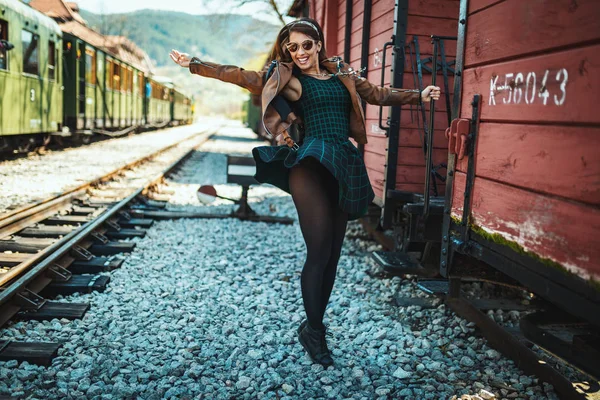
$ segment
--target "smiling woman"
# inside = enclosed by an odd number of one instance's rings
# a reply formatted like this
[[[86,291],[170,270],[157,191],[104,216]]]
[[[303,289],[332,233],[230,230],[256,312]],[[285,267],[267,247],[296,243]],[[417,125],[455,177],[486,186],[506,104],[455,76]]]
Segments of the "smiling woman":
[[[432,85],[421,91],[377,87],[358,75],[338,57],[327,58],[322,29],[314,19],[304,18],[285,25],[278,34],[269,71],[253,72],[234,66],[209,63],[174,49],[170,55],[173,61],[184,67],[188,67],[192,73],[236,84],[262,96],[264,127],[273,136],[281,135],[287,144],[278,146],[263,146],[252,149],[256,164],[256,181],[270,183],[291,194],[298,213],[300,226],[307,248],[307,255],[301,278],[302,294],[307,318],[298,329],[299,341],[314,361],[326,366],[333,363],[325,338],[324,314],[334,284],[336,272],[348,220],[364,215],[374,195],[361,154],[349,139],[353,137],[359,144],[367,141],[361,99],[373,104],[388,105],[414,104],[439,98],[440,89]],[[303,141],[297,145],[286,133],[291,124],[300,121],[304,132]]]

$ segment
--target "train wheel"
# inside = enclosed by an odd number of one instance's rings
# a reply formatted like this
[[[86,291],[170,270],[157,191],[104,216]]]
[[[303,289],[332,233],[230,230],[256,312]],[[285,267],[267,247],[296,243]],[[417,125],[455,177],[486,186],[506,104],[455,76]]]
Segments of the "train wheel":
[[[27,153],[33,149],[35,148],[36,142],[35,138],[24,138],[17,141],[17,151],[20,153]]]
[[[81,134],[77,134],[73,136],[75,144],[78,145],[87,145],[91,143],[93,135]]]
[[[13,146],[13,144],[11,138],[3,136],[0,136],[0,152],[3,153],[12,150]]]
[[[51,143],[52,139],[52,136],[49,134],[47,134],[42,136],[42,146],[47,146]]]

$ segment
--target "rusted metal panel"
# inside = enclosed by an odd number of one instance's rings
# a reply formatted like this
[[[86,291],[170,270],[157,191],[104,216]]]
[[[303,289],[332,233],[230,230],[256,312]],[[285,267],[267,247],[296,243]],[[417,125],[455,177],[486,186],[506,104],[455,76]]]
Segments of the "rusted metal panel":
[[[597,153],[600,148],[600,136],[597,128],[584,127],[554,126],[484,123],[480,128],[476,154],[477,176],[512,185],[587,203],[591,205],[600,205],[600,158]],[[457,170],[466,171],[466,158],[458,163]]]
[[[597,39],[600,31],[600,8],[597,0],[579,0],[575,1],[555,0],[525,1],[519,0],[506,0],[469,17],[467,33],[467,45],[465,49],[465,65],[468,67],[506,58],[536,53],[573,45]]]
[[[558,263],[571,272],[585,278],[593,276],[600,279],[600,248],[597,244],[600,233],[600,212],[599,208],[559,199],[485,179],[477,176],[474,182],[471,207],[472,223],[490,234],[497,234],[531,252],[538,256]],[[463,207],[463,190],[454,190],[452,215],[461,219]],[[466,187],[465,173],[456,172],[454,182],[457,189]]]
[[[600,85],[600,44],[506,62],[469,69],[464,74],[462,116],[468,117],[470,100],[475,93],[484,93],[481,120],[525,122],[541,122],[600,123],[600,115],[594,102],[589,100],[597,98],[597,89]]]

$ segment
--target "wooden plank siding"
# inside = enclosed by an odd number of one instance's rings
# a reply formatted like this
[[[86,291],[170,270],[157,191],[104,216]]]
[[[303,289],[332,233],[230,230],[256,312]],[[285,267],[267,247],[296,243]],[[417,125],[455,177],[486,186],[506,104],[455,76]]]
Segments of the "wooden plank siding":
[[[500,234],[505,238],[518,244],[528,251],[559,263],[572,272],[586,279],[591,275],[600,276],[600,247],[597,239],[600,234],[600,209],[575,202],[570,202],[492,181],[484,178],[476,177],[473,185],[471,215],[472,223],[489,233]],[[453,191],[453,216],[461,218],[464,203],[463,189]],[[466,175],[458,171],[455,175],[454,188],[465,188]]]
[[[382,67],[385,71],[384,86],[390,85],[392,53],[389,48],[385,66],[381,65],[383,46],[392,39],[395,13],[395,0],[373,0],[371,8],[371,23],[369,44],[362,44],[364,8],[364,0],[352,0],[332,1],[335,7],[328,5],[322,0],[312,0],[310,4],[310,16],[320,22],[336,20],[334,25],[331,21],[328,28],[324,27],[324,32],[327,43],[329,55],[344,56],[346,24],[346,1],[352,1],[352,25],[350,39],[350,64],[356,69],[360,67],[363,45],[368,45],[369,55],[366,76],[369,81],[377,85],[381,84]],[[411,41],[416,34],[419,39],[422,57],[432,56],[432,48],[430,34],[456,36],[459,4],[459,0],[410,0],[408,14],[407,41]],[[401,119],[398,166],[396,180],[396,189],[422,192],[425,172],[422,147],[423,127],[421,116],[416,107],[404,106]],[[380,107],[372,105],[367,105],[365,116],[368,141],[364,148],[364,158],[377,197],[383,198],[383,180],[388,141],[384,133],[379,127]],[[446,162],[447,158],[446,152],[447,142],[443,133],[448,125],[446,115],[444,99],[436,104],[436,117],[434,143],[436,163]],[[404,88],[415,88],[412,68],[407,57],[405,65]],[[448,43],[446,50],[449,62],[455,57],[455,43]],[[381,112],[384,124],[388,116],[389,108],[384,106]],[[431,81],[430,75],[424,75],[424,85]],[[325,15],[336,11],[335,18]],[[442,82],[441,70],[437,81]],[[376,52],[379,59],[376,66]],[[449,86],[453,88],[453,78]]]
[[[585,279],[592,277],[600,278],[600,153],[600,114],[595,109],[596,88],[600,86],[600,10],[596,0],[579,0],[575,2],[556,0],[522,1],[517,0],[471,0],[469,5],[462,93],[461,118],[472,118],[471,102],[475,94],[482,94],[478,137],[475,147],[475,176],[471,205],[472,223],[489,233],[498,234],[542,258],[554,261]],[[453,188],[452,215],[462,217],[467,159],[458,162]]]

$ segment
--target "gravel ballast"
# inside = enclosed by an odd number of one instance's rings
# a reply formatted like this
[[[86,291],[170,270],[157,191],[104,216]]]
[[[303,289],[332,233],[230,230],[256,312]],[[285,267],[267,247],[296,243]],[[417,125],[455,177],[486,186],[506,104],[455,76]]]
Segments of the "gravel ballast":
[[[91,302],[91,308],[81,321],[16,322],[0,332],[0,339],[63,342],[58,356],[49,368],[11,361],[0,363],[0,394],[27,398],[256,399],[449,399],[453,396],[476,399],[557,399],[552,387],[522,373],[513,363],[488,346],[483,338],[474,336],[473,325],[456,316],[442,304],[432,309],[395,306],[394,297],[424,297],[411,279],[373,277],[379,271],[368,253],[380,247],[374,242],[361,239],[366,235],[358,223],[350,223],[325,321],[334,337],[328,339],[335,363],[327,369],[312,363],[296,339],[296,328],[304,317],[299,278],[306,251],[298,223],[287,225],[245,222],[234,219],[186,219],[156,222],[131,254],[118,256],[125,259],[123,267],[110,273],[111,281],[105,292],[70,296],[60,299],[67,302]],[[169,188],[175,190],[168,207],[173,210],[204,210],[227,213],[232,210],[232,203],[222,199],[209,206],[199,204],[195,193],[200,184],[214,184],[221,196],[238,197],[242,189],[225,183],[225,151],[249,155],[249,150],[261,142],[249,140],[254,134],[237,123],[229,123],[197,153],[169,180]],[[297,217],[291,197],[270,185],[251,187],[251,207],[260,214]]]

